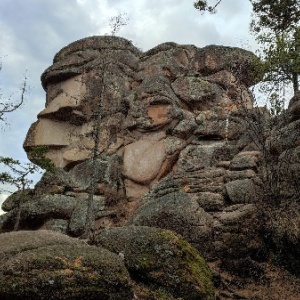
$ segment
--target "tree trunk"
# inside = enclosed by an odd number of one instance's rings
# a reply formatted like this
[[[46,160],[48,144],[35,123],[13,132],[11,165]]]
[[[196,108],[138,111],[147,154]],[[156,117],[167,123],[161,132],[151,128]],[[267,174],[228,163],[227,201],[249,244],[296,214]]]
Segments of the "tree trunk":
[[[298,74],[294,73],[292,74],[292,78],[293,88],[294,94],[299,91],[299,87]]]

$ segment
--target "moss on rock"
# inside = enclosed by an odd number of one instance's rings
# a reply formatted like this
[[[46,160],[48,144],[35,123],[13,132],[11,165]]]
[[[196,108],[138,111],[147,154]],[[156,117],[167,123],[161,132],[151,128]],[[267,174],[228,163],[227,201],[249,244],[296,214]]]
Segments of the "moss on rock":
[[[197,250],[180,236],[171,231],[143,226],[129,226],[125,227],[113,228],[106,229],[98,233],[96,237],[96,242],[98,246],[102,246],[114,252],[124,255],[125,264],[132,278],[137,282],[141,282],[148,286],[154,286],[158,289],[171,293],[173,297],[181,297],[188,300],[199,299],[213,299],[214,292],[211,273],[206,263]]]
[[[14,232],[0,235],[0,240],[6,243],[0,259],[0,299],[102,299],[117,300],[132,299],[133,295],[133,289],[132,282],[121,258],[117,255],[105,249],[87,245],[78,240],[69,238],[57,233],[33,231],[24,233],[27,239],[26,243],[21,236],[23,232]],[[20,237],[20,243],[17,242]]]

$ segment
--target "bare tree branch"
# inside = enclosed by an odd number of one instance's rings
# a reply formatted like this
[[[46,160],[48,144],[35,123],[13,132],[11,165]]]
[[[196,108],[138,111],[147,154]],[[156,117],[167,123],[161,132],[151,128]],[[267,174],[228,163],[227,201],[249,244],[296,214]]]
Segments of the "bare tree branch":
[[[15,102],[11,100],[12,96],[11,95],[8,99],[4,99],[0,88],[0,121],[5,121],[5,114],[10,113],[16,110],[22,106],[24,102],[26,93],[27,91],[27,75],[25,74],[23,82],[20,88],[21,92],[20,98],[19,100]],[[0,65],[0,72],[2,69],[2,62]]]

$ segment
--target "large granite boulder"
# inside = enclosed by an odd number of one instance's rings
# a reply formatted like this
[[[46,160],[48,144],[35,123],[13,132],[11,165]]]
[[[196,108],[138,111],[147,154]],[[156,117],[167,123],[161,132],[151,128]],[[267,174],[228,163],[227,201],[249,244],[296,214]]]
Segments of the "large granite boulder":
[[[124,262],[132,277],[138,282],[144,283],[149,282],[154,287],[169,291],[173,297],[178,297],[189,300],[196,299],[214,299],[214,294],[211,273],[205,261],[194,248],[181,237],[173,232],[145,226],[125,226],[123,227],[107,228],[96,235],[95,241],[96,245],[106,248],[113,252],[124,256]]]
[[[97,233],[95,241],[97,247],[88,245],[84,242],[52,231],[41,230],[35,231],[22,231],[0,234],[1,253],[0,266],[0,299],[109,299],[114,300],[151,299],[155,300],[166,299],[199,299],[208,300],[213,299],[214,290],[210,271],[204,260],[194,248],[179,236],[169,231],[146,227],[129,227],[114,228]]]
[[[212,249],[211,245],[213,233],[213,217],[203,209],[200,206],[195,199],[190,199],[187,194],[178,192],[174,192],[163,196],[142,205],[134,214],[128,224],[140,225],[168,229],[180,234],[197,248],[206,259],[210,256],[208,254]]]
[[[0,299],[81,299],[85,298],[92,299],[132,299],[133,295],[133,284],[121,258],[117,255],[105,249],[87,245],[83,242],[51,231],[22,231],[0,234],[1,253],[0,264]]]

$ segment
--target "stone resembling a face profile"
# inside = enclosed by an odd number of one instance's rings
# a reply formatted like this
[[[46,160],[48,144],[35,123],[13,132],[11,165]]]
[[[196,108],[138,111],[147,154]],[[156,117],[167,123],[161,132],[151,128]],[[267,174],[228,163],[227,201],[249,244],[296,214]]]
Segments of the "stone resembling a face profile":
[[[46,157],[50,159],[56,167],[69,171],[77,165],[90,159],[95,148],[98,154],[103,157],[115,155],[119,156],[127,195],[136,198],[145,193],[153,183],[157,182],[171,172],[188,167],[183,163],[184,156],[192,152],[198,154],[192,158],[192,162],[209,167],[211,152],[203,149],[218,142],[220,146],[226,139],[235,138],[230,136],[228,120],[231,113],[241,107],[252,107],[252,100],[247,88],[254,83],[251,70],[251,63],[256,59],[253,54],[242,49],[218,46],[208,46],[200,49],[192,45],[178,45],[174,43],[162,44],[146,52],[142,52],[125,39],[116,37],[105,36],[86,38],[75,42],[62,49],[55,57],[53,64],[42,75],[42,83],[47,95],[45,109],[39,113],[37,122],[32,125],[23,146],[28,153],[36,146],[46,146]],[[99,126],[99,142],[95,146],[95,130]]]

